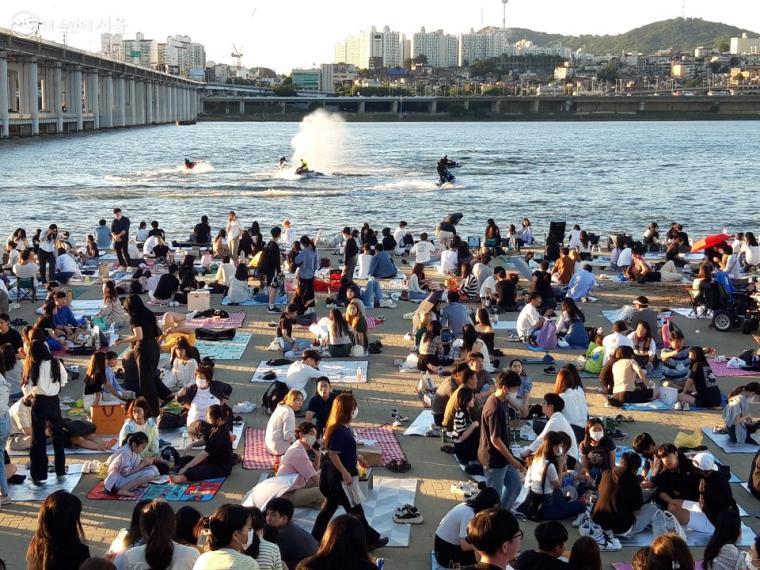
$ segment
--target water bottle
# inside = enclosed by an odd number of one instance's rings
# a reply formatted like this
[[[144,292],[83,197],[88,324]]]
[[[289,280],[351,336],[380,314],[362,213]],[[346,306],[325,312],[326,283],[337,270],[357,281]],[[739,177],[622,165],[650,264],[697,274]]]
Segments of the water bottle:
[[[188,432],[186,427],[183,427],[181,433],[181,446],[184,450],[187,447],[188,443]]]
[[[535,433],[538,419],[538,415],[537,414],[533,414],[532,419],[532,427]]]
[[[670,317],[664,317],[664,323],[661,329],[661,333],[663,344],[664,346],[669,347],[671,338],[670,323]]]
[[[363,373],[361,367],[357,367],[356,374],[356,382],[358,383],[362,383],[363,381]]]

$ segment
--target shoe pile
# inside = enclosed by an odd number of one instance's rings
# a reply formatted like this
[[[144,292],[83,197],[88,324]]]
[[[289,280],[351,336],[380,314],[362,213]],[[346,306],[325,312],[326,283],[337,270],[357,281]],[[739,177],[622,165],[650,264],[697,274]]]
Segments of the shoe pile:
[[[578,526],[578,531],[581,536],[588,536],[594,539],[597,543],[601,551],[618,551],[623,548],[620,542],[610,531],[605,531],[597,524],[593,523],[587,511],[578,516],[585,516],[585,519]],[[572,523],[575,527],[577,519]]]
[[[100,461],[96,460],[86,460],[82,465],[81,473],[86,474],[91,473],[95,474],[99,473],[102,465]]]
[[[688,403],[684,402],[677,402],[673,405],[673,409],[676,410],[688,411],[690,410],[690,406]]]
[[[467,481],[461,482],[452,484],[450,487],[450,492],[458,497],[462,497],[466,499],[472,497],[478,493],[478,488],[477,484],[473,481]]]
[[[379,307],[382,308],[388,308],[392,309],[397,307],[396,303],[394,303],[392,299],[384,299],[379,302]]]
[[[394,427],[398,427],[402,426],[404,422],[408,422],[409,418],[401,414],[401,413],[397,408],[393,408],[391,412],[392,422]]]
[[[422,515],[414,505],[406,504],[396,508],[394,512],[393,519],[394,522],[400,524],[422,524],[424,520]]]

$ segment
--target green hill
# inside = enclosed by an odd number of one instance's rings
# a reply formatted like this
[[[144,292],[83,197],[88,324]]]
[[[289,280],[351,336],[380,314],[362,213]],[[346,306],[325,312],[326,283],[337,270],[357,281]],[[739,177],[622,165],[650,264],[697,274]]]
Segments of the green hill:
[[[649,54],[662,50],[671,49],[682,51],[691,51],[698,46],[717,47],[722,43],[745,32],[751,37],[758,37],[758,33],[717,22],[711,22],[696,18],[677,18],[652,23],[617,35],[596,35],[566,36],[559,34],[551,34],[520,28],[510,28],[512,41],[525,39],[539,45],[558,43],[573,49],[579,49],[600,55],[624,52],[637,52]]]

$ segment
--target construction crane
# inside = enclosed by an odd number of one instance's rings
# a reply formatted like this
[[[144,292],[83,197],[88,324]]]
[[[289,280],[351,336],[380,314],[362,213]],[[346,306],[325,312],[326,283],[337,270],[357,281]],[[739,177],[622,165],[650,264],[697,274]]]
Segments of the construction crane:
[[[233,43],[233,50],[231,54],[231,55],[236,61],[236,68],[238,75],[239,76],[241,68],[241,60],[243,56],[243,55],[237,47]]]

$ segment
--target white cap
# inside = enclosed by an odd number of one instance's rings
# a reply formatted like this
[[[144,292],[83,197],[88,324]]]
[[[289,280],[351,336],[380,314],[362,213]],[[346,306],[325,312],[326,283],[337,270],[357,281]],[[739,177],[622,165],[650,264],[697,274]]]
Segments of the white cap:
[[[718,471],[713,455],[707,452],[699,452],[692,458],[692,462],[694,466],[703,471]]]

